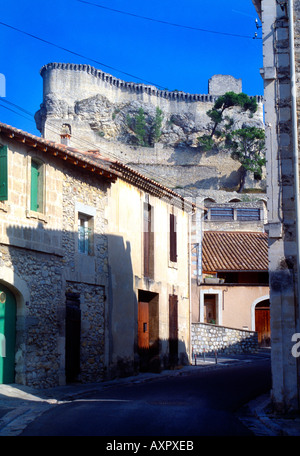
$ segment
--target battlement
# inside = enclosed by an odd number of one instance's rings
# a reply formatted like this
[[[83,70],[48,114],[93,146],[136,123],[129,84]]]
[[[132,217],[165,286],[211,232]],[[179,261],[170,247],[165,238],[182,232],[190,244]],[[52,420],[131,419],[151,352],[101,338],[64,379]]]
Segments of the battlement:
[[[44,79],[49,71],[56,70],[79,72],[83,72],[108,85],[115,89],[119,89],[130,94],[145,94],[149,96],[172,101],[193,102],[214,103],[219,95],[209,94],[192,94],[181,91],[172,91],[159,89],[154,86],[140,83],[124,81],[109,74],[97,69],[90,65],[86,64],[58,63],[52,62],[54,63],[49,63],[43,66],[39,72]],[[224,92],[229,91],[231,87],[226,91],[226,85],[228,78],[235,79],[231,76],[224,75]],[[255,96],[257,103],[263,103],[263,97],[259,95]],[[217,75],[219,79],[218,83],[221,84],[222,75]]]

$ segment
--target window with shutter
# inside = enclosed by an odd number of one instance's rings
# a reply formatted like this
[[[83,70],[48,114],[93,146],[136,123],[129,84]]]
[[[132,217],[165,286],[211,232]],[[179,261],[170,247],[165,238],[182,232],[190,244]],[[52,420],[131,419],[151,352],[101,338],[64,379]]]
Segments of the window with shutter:
[[[8,176],[7,155],[7,146],[0,146],[0,201],[4,201],[8,199]]]
[[[174,214],[170,214],[170,261],[175,262],[177,262],[177,241],[176,222],[176,217]]]
[[[31,162],[31,197],[30,210],[37,212],[43,212],[43,165],[37,161],[33,160]]]
[[[79,213],[78,216],[78,252],[88,255],[93,255],[93,229],[94,221],[93,217],[83,214]]]
[[[144,277],[154,278],[154,235],[152,227],[153,225],[153,208],[149,203],[144,203],[144,234],[143,232],[144,238]]]

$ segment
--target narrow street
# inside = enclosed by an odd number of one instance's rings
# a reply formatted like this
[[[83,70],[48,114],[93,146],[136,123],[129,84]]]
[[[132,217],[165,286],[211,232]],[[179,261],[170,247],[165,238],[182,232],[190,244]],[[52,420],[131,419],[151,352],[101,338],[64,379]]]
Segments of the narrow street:
[[[21,435],[26,436],[250,436],[254,434],[237,418],[236,412],[249,401],[269,391],[271,386],[270,358],[262,356],[253,356],[243,362],[234,363],[225,367],[207,370],[196,369],[190,373],[167,378],[160,378],[147,382],[134,382],[124,385],[118,384],[96,393],[90,393],[57,406],[46,412],[28,426]]]

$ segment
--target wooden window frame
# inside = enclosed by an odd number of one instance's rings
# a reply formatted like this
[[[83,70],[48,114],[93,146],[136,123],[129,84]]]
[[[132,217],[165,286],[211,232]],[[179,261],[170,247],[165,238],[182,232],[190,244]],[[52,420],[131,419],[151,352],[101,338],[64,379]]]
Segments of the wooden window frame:
[[[82,213],[83,212],[78,212],[77,224],[78,226],[78,253],[90,256],[94,255],[94,217],[90,215]],[[83,240],[79,238],[83,236]]]
[[[177,218],[175,214],[171,213],[169,215],[169,229],[170,227],[169,234],[169,259],[171,263],[177,263],[177,256],[178,258],[177,251]]]

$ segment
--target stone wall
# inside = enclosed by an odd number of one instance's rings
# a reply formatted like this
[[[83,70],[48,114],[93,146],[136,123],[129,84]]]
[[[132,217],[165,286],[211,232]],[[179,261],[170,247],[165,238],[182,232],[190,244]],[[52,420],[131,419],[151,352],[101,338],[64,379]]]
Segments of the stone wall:
[[[79,293],[82,320],[81,343],[81,382],[103,380],[105,369],[105,298],[107,294],[108,272],[108,249],[105,210],[108,203],[107,196],[109,184],[99,176],[97,177],[87,171],[83,174],[75,167],[44,152],[13,140],[8,140],[8,199],[0,203],[1,222],[0,227],[0,283],[10,288],[17,301],[15,377],[16,383],[45,388],[65,383],[66,292]],[[43,162],[44,172],[44,202],[41,212],[30,211],[30,166],[32,158],[37,158]],[[78,214],[82,212],[93,218],[93,255],[78,253]],[[1,143],[6,144],[6,139],[1,136]]]
[[[225,355],[247,353],[255,352],[258,348],[257,332],[236,329],[227,327],[214,325],[203,323],[191,323],[191,345],[193,354],[200,354],[205,353],[213,356],[216,350],[219,354],[223,354]]]
[[[66,282],[66,292],[77,293],[80,295],[81,324],[81,338],[80,363],[81,371],[78,379],[82,382],[95,382],[103,380],[106,374],[105,357],[105,287],[83,283]]]
[[[209,80],[208,89],[209,87],[209,92],[210,94],[215,96],[219,96],[224,94],[224,88],[226,88],[225,92],[229,91],[232,91],[236,93],[238,93],[242,92],[242,81],[241,79],[237,79],[232,76],[228,75],[214,75]]]

